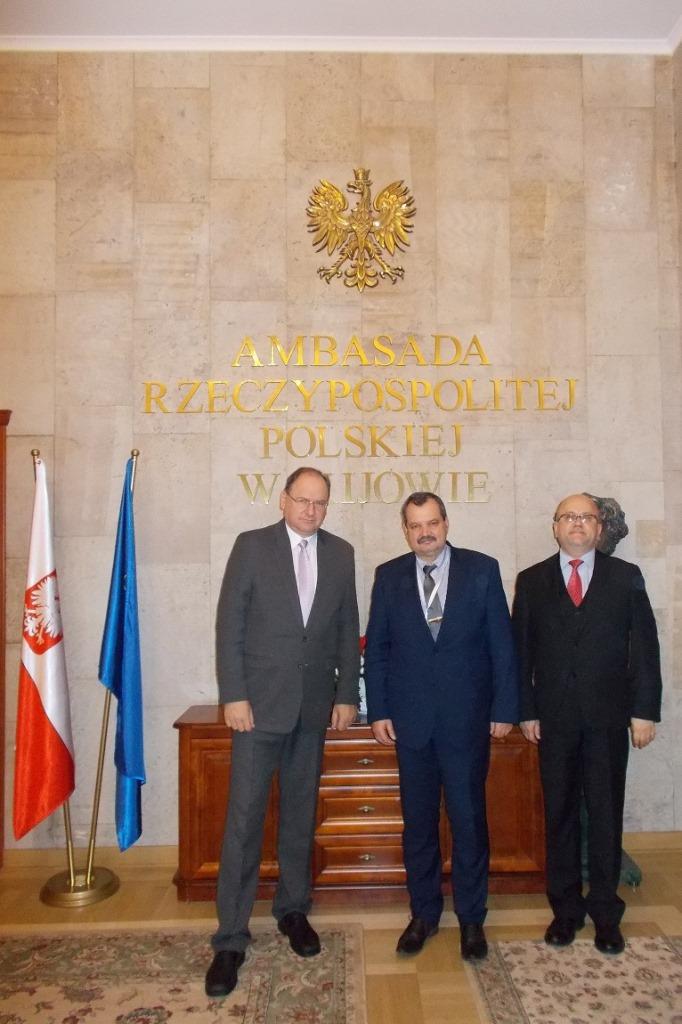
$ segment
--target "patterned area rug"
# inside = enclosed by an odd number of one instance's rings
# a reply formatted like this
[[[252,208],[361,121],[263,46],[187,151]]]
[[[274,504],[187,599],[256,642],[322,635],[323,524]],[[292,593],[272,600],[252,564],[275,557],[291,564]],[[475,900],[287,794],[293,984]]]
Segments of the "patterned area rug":
[[[612,957],[597,952],[592,941],[579,940],[564,949],[552,949],[542,941],[495,942],[490,944],[489,958],[469,970],[475,981],[483,1012],[493,1024],[616,1024],[682,1024],[682,938],[636,938],[628,939],[624,954]]]
[[[224,1000],[209,1000],[204,993],[204,976],[211,958],[207,929],[174,929],[73,932],[0,936],[0,1024],[159,1024],[189,1022],[201,1024],[366,1024],[364,997],[364,965],[361,926],[352,924],[321,929],[322,954],[305,960],[293,955],[286,938],[271,930],[255,934],[234,992]]]

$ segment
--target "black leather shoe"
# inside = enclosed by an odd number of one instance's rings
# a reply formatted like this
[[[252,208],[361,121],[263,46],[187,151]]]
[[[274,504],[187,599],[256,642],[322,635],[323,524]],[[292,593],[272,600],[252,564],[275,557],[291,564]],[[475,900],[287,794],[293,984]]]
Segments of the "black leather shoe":
[[[594,942],[595,947],[602,953],[610,955],[616,955],[622,953],[625,947],[625,941],[618,925],[601,927],[595,926],[596,932]]]
[[[462,958],[466,960],[480,960],[485,958],[488,953],[488,947],[484,932],[483,925],[479,923],[460,924],[460,946]]]
[[[283,916],[278,922],[278,928],[280,932],[288,937],[292,949],[298,956],[305,957],[315,956],[320,953],[320,938],[310,925],[305,914],[296,910]]]
[[[558,947],[564,947],[569,945],[574,941],[576,932],[583,927],[585,921],[576,921],[571,918],[567,918],[555,917],[548,927],[545,933],[544,940],[548,945],[552,945]]]
[[[418,917],[413,917],[408,924],[398,941],[396,951],[400,953],[411,954],[419,952],[428,938],[438,932],[438,924],[432,924]]]
[[[207,995],[212,998],[225,997],[233,991],[237,983],[238,970],[244,962],[246,954],[242,951],[223,950],[216,953],[206,975],[205,982],[205,990]]]

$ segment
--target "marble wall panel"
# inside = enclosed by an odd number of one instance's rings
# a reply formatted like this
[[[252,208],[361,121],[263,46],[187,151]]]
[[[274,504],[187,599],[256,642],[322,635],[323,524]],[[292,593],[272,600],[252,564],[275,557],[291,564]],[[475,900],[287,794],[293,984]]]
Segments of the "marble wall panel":
[[[234,54],[215,54],[211,58],[211,179],[240,179],[256,181],[282,177],[285,165],[286,107],[285,70],[283,64],[245,66],[236,60]]]
[[[2,333],[0,348],[0,407],[13,410],[8,430],[12,434],[36,432],[51,436],[54,427],[54,300],[51,296],[21,296],[0,298],[0,321]],[[25,374],[26,366],[31,368],[30,376]]]
[[[55,272],[55,187],[53,182],[40,181],[0,180],[0,295],[44,295],[54,290]]]
[[[208,88],[210,84],[210,55],[206,53],[195,53],[173,52],[163,53],[150,52],[134,54],[134,82],[136,88]]]
[[[133,409],[133,421],[136,434],[159,433],[209,433],[210,417],[204,414],[208,406],[207,386],[203,383],[195,389],[195,381],[203,382],[209,380],[209,329],[204,321],[181,319],[135,320],[134,331],[134,349],[132,373],[135,398]],[[197,399],[187,403],[187,413],[177,413],[183,401],[193,389]],[[177,382],[185,382],[181,388]]]
[[[181,565],[187,563],[209,563],[209,529],[210,513],[209,448],[203,435],[167,435],[147,434],[135,440],[141,452],[136,479],[135,503],[137,556],[139,565],[156,564]]]
[[[106,613],[116,537],[112,535],[59,537],[60,558],[57,567],[60,585],[60,598],[65,642],[68,679],[90,680],[95,689],[97,677],[102,636]]]
[[[634,356],[638,353],[647,358],[657,358],[658,280],[656,261],[656,235],[652,232],[611,232],[590,230],[587,236],[587,256],[586,321],[588,352],[595,355],[618,354]]]
[[[57,115],[57,55],[53,53],[33,53],[5,52],[0,55],[0,137],[9,134],[26,138],[46,133],[51,134],[55,131]]]
[[[59,57],[59,87],[58,138],[60,149],[67,151],[121,150],[129,154],[133,153],[133,56],[125,53],[62,53]]]
[[[23,626],[23,615],[28,561],[27,557],[20,558],[7,558],[5,564],[6,574],[5,578],[6,586],[6,607],[5,634],[7,642],[16,645],[21,641]]]
[[[124,405],[130,401],[132,356],[132,297],[124,293],[90,293],[66,293],[59,295],[56,305],[56,374],[55,383],[56,403],[61,406],[88,405]]]
[[[592,357],[589,373],[589,429],[591,438],[609,438],[616,442],[606,445],[593,445],[590,453],[591,479],[615,479],[625,481],[661,481],[663,472],[662,454],[660,445],[662,380],[659,365],[655,360],[648,364],[646,375],[639,372],[640,361],[636,356],[621,356],[614,357]]]
[[[351,167],[355,166],[361,142],[360,124],[361,104],[361,56],[356,54],[310,53],[291,53],[286,56],[286,122],[287,128],[286,151],[288,159],[347,163]]]
[[[521,57],[509,57],[509,94],[510,166],[512,182],[559,181],[581,182],[583,177],[583,143],[581,58],[577,57]]]
[[[654,119],[652,109],[598,109],[586,111],[584,145],[586,204],[587,223],[591,227],[628,230],[650,230],[653,224],[655,214],[654,197]]]
[[[142,567],[138,579],[138,599],[141,629],[141,659],[145,707],[165,707],[169,704],[187,706],[193,703],[211,703],[215,698],[215,685],[210,670],[211,651],[210,646],[209,564],[147,564]]]
[[[647,55],[616,56],[612,55],[586,55],[582,57],[583,69],[583,101],[586,108],[630,108],[653,107],[655,100],[655,58]]]
[[[0,179],[53,180],[56,175],[56,134],[39,134],[35,133],[17,134],[9,132],[0,132]]]
[[[209,93],[207,89],[151,88],[136,88],[135,93],[135,189],[137,202],[202,202],[208,198],[210,112]]]
[[[126,406],[69,404],[57,408],[55,427],[55,479],[59,481],[54,504],[55,534],[63,537],[86,536],[113,533],[117,522],[121,495],[123,471],[132,446],[132,435],[130,423],[130,408]]]
[[[511,230],[512,294],[516,296],[579,296],[585,293],[585,226],[584,193],[582,184],[567,182],[535,182],[513,185],[511,197]]]
[[[434,117],[434,56],[427,54],[363,54],[361,58],[361,116],[363,126],[422,126]]]
[[[516,366],[525,373],[565,378],[572,376],[584,381],[586,368],[584,299],[580,296],[565,297],[513,298],[511,303],[513,356]]]
[[[437,314],[440,321],[459,323],[463,320],[484,323],[508,323],[509,311],[509,221],[507,204],[499,202],[464,202],[452,201],[442,209],[437,228]]]
[[[177,793],[179,774],[168,767],[177,763],[178,757],[178,735],[172,724],[187,708],[186,704],[169,705],[149,708],[146,712],[145,729],[157,739],[152,747],[148,747],[145,752],[145,763],[147,782],[142,791],[142,819],[144,832],[142,842],[164,845],[176,845],[178,836]]]
[[[133,179],[131,157],[126,151],[109,149],[95,152],[62,151],[58,159],[57,212],[57,281],[60,290],[103,290],[127,288],[131,285],[133,248]]]
[[[207,203],[139,203],[135,209],[135,319],[180,319],[203,320],[208,317],[209,289],[209,211]]]
[[[255,192],[247,181],[225,181],[213,182],[211,190],[211,297],[217,300],[248,300],[254,297],[254,289],[260,301],[277,301],[285,298],[286,280],[286,261],[285,190],[283,180],[266,182]]]
[[[509,192],[508,60],[506,56],[438,56],[436,63],[436,119],[439,195],[442,188],[462,199],[508,199]]]

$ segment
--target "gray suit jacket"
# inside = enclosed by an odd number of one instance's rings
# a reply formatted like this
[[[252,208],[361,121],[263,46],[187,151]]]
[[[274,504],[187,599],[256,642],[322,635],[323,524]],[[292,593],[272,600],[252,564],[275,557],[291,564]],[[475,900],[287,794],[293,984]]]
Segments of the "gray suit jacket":
[[[304,730],[324,729],[328,724],[333,703],[357,704],[358,700],[359,658],[359,624],[355,583],[353,547],[344,540],[319,529],[317,541],[318,578],[314,602],[305,628],[302,621],[291,547],[284,520],[274,525],[238,535],[227,563],[218,604],[216,627],[218,688],[221,703],[247,699],[251,702],[256,729],[279,733],[292,731],[300,714]]]

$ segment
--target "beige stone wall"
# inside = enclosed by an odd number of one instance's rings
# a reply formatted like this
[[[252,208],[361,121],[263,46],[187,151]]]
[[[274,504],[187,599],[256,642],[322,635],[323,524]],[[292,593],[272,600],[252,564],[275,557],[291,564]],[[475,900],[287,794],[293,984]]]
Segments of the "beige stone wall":
[[[124,462],[133,445],[141,451],[135,495],[148,781],[144,794],[144,843],[170,843],[176,838],[176,737],[171,723],[189,704],[213,702],[212,619],[226,556],[237,531],[274,520],[274,507],[249,503],[238,473],[285,474],[301,462],[280,446],[269,461],[261,457],[264,427],[325,426],[331,438],[350,421],[362,429],[461,423],[460,455],[413,455],[310,458],[335,474],[335,498],[326,524],[356,544],[360,603],[365,621],[374,565],[403,551],[396,502],[358,502],[366,473],[487,471],[487,501],[450,503],[451,540],[499,557],[509,595],[517,570],[553,552],[549,518],[562,495],[583,489],[619,499],[631,530],[617,554],[642,564],[661,628],[666,681],[666,720],[655,748],[632,756],[627,815],[628,829],[682,828],[681,718],[682,530],[678,197],[681,193],[682,60],[647,57],[269,54],[0,54],[0,407],[10,408],[8,540],[8,769],[10,778],[22,598],[32,491],[31,447],[42,449],[54,489],[55,530],[80,781],[71,808],[79,841],[89,820],[102,697],[96,674]],[[563,411],[513,410],[508,394],[503,410],[444,412],[425,402],[417,412],[292,406],[284,413],[145,414],[142,381],[267,379],[268,369],[230,365],[245,334],[264,347],[267,336],[332,334],[344,348],[349,338],[390,334],[397,352],[411,332],[428,347],[436,333],[480,338],[492,366],[407,366],[390,374],[429,382],[469,376],[483,389],[490,378],[577,378],[575,408]],[[419,207],[402,282],[359,294],[315,275],[325,256],[313,252],[304,211],[311,188],[322,177],[344,186],[357,166],[370,167],[375,188],[405,178]],[[275,367],[270,373],[288,380],[387,378],[389,371],[353,362],[347,368]],[[113,838],[111,773],[102,802],[100,842]],[[61,822],[39,826],[23,845],[61,843]],[[387,476],[380,494],[397,497],[404,482]],[[346,501],[341,473],[352,473],[354,501]]]

